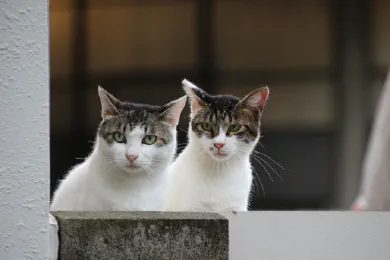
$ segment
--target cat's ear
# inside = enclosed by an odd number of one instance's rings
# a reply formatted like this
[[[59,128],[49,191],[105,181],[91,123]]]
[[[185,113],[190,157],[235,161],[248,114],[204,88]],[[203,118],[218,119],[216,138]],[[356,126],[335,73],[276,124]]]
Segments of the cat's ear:
[[[191,111],[192,115],[196,114],[201,108],[207,107],[207,104],[203,101],[201,97],[205,94],[203,90],[199,88],[188,80],[184,79],[182,82],[183,86],[183,88],[187,96],[189,97],[191,106]]]
[[[98,93],[100,98],[101,104],[101,115],[103,119],[106,119],[113,116],[117,116],[119,114],[115,105],[121,102],[112,95],[105,90],[100,86],[98,86]]]
[[[180,98],[169,103],[164,106],[165,110],[164,111],[160,116],[161,121],[168,124],[171,127],[176,127],[179,121],[181,113],[185,106],[187,98],[188,97],[184,96]]]
[[[244,107],[250,110],[260,110],[262,113],[263,111],[270,92],[268,87],[266,86],[267,87],[263,87],[256,89],[240,100],[238,106]]]

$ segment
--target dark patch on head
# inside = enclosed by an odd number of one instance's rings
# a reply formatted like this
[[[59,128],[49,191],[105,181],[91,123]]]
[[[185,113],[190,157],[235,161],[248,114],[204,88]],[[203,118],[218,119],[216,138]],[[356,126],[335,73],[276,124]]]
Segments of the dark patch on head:
[[[261,111],[250,110],[240,104],[239,103],[240,99],[230,95],[210,95],[205,92],[198,89],[193,89],[193,92],[207,105],[200,109],[193,118],[191,122],[191,128],[198,137],[205,136],[210,139],[214,138],[218,135],[221,128],[226,132],[227,136],[235,135],[240,140],[246,143],[253,141],[260,135],[260,119]],[[237,123],[243,125],[242,130],[236,133],[229,133],[229,126]],[[210,122],[214,127],[209,131],[203,131],[201,124],[204,122]]]
[[[120,132],[125,133],[128,131],[133,131],[137,126],[144,130],[146,135],[147,134],[155,135],[162,139],[162,144],[170,143],[173,137],[168,126],[161,121],[160,115],[166,110],[166,106],[152,106],[152,105],[123,102],[118,101],[114,104],[117,111],[118,111],[118,115],[109,118],[101,122],[97,133],[109,143],[114,142],[107,137],[115,132]]]

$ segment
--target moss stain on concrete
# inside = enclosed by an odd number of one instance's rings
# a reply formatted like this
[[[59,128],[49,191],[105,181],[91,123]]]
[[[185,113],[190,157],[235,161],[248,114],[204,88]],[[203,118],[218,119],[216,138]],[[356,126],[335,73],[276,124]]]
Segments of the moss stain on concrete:
[[[146,260],[151,259],[166,260],[217,260],[228,259],[228,220],[220,215],[213,213],[189,213],[135,212],[54,212],[60,227],[60,260],[66,260],[113,259],[117,260],[124,259],[135,259]]]

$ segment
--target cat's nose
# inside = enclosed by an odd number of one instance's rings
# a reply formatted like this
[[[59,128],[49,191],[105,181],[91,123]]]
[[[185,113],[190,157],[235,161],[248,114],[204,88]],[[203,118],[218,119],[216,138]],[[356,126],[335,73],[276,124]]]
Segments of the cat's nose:
[[[223,147],[224,145],[224,143],[214,143],[214,146],[219,149]]]
[[[130,154],[126,154],[126,158],[131,162],[134,162],[138,157],[138,155]]]

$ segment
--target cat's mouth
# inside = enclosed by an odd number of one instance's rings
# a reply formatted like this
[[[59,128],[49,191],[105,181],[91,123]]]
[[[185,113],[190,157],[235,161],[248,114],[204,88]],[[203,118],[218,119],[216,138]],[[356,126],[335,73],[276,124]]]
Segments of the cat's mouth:
[[[215,156],[223,158],[222,157],[228,156],[226,155],[228,154],[220,149],[215,149],[211,147],[209,148],[211,149],[209,149],[212,155],[213,154]]]
[[[132,163],[131,164],[127,164],[126,167],[127,169],[132,170],[140,169],[141,167],[142,166]]]
[[[223,160],[227,158],[228,157],[228,153],[218,150],[219,151],[216,151],[212,152],[212,157],[214,157],[214,159],[221,160]]]
[[[218,156],[226,156],[227,154],[219,150],[216,152],[217,157]]]
[[[220,161],[226,160],[229,156],[229,151],[226,151],[226,149],[215,149],[214,147],[210,147],[209,149],[209,153],[211,157],[215,160]]]

